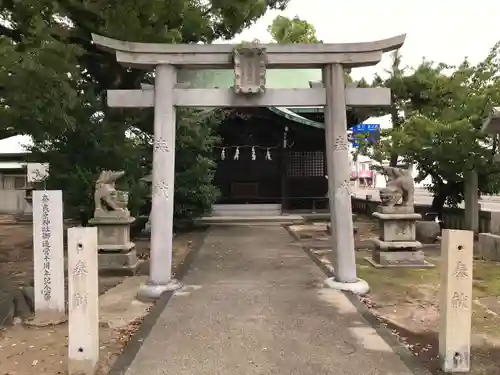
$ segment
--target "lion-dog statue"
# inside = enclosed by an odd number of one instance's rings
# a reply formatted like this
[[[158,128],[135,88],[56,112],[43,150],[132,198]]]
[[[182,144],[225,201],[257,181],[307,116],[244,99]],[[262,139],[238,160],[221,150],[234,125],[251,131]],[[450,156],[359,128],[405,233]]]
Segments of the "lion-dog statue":
[[[116,180],[123,176],[126,172],[122,171],[112,171],[106,170],[101,172],[96,182],[94,197],[95,209],[94,216],[98,216],[104,214],[108,214],[114,212],[123,212],[128,211],[127,207],[128,203],[128,195],[124,192],[116,190],[115,186]]]
[[[411,170],[393,167],[383,167],[381,172],[388,177],[387,187],[380,190],[381,205],[389,208],[393,207],[401,201],[401,206],[409,207],[414,205],[414,182],[411,174]]]

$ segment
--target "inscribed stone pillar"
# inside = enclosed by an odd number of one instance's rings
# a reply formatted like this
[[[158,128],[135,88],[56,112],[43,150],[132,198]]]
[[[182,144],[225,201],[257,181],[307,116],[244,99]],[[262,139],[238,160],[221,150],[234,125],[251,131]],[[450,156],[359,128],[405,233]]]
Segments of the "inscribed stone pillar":
[[[464,174],[464,196],[465,202],[464,206],[465,222],[465,227],[467,230],[471,230],[476,233],[479,231],[479,212],[480,210],[479,205],[478,182],[478,176],[476,171],[469,171]]]
[[[445,229],[442,233],[441,254],[441,275],[440,308],[439,351],[442,370],[446,372],[468,372],[470,368],[470,348],[471,326],[472,300],[473,243],[473,231],[449,230]]]
[[[326,93],[326,105],[324,110],[325,118],[326,156],[328,177],[328,188],[332,237],[332,248],[334,255],[333,262],[334,266],[335,280],[344,283],[352,283],[357,282],[353,231],[352,212],[350,190],[349,150],[347,136],[347,128],[344,75],[342,65],[338,64],[325,66],[323,73],[323,80]]]
[[[34,260],[34,288],[35,318],[31,324],[56,324],[65,320],[65,287],[63,241],[63,211],[62,191],[33,191],[33,238]]]
[[[173,91],[177,79],[176,68],[170,65],[158,65],[155,72],[154,131],[152,189],[151,234],[150,267],[150,276],[148,282],[140,289],[138,297],[142,299],[157,299],[166,291],[177,290],[181,286],[177,281],[172,279],[173,206],[174,202],[175,154],[176,119],[176,110],[173,100]]]
[[[75,227],[68,229],[68,275],[69,319],[68,366],[68,375],[94,375],[99,357],[99,324],[98,283],[98,244],[96,227]]]

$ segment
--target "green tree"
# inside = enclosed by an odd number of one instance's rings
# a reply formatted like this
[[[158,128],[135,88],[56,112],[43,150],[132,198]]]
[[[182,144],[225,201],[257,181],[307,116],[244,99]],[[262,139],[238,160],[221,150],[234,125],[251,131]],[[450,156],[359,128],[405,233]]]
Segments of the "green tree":
[[[268,28],[268,31],[276,42],[282,44],[291,44],[302,43],[307,44],[322,43],[322,41],[317,39],[315,27],[307,21],[301,19],[297,16],[292,19],[282,16],[277,16]]]
[[[316,37],[316,30],[314,26],[307,21],[301,19],[297,16],[292,19],[280,15],[276,17],[268,27],[268,31],[276,42],[280,44],[311,44],[322,43],[324,42]],[[377,110],[365,108],[356,108],[350,110],[348,113],[348,125],[351,126],[362,122],[374,114],[379,112]],[[350,71],[346,71],[344,77],[346,83],[353,83],[353,79],[350,75]],[[370,87],[364,79],[362,79],[356,83],[360,87]]]
[[[402,56],[399,50],[391,52],[391,68],[385,72],[387,75],[386,79],[377,74],[372,83],[372,87],[385,87],[391,89],[391,107],[380,109],[373,114],[383,114],[389,112],[391,119],[392,126],[396,129],[400,128],[404,120],[404,116],[401,114],[405,112],[405,104],[407,103],[408,99],[407,91],[405,85],[406,81],[404,76],[406,68],[402,67]],[[390,166],[396,167],[398,160],[398,155],[394,149],[390,156]]]
[[[71,211],[85,210],[90,213],[93,185],[99,171],[103,169],[125,170],[127,176],[123,182],[131,192],[131,204],[138,213],[146,190],[138,181],[150,170],[151,156],[152,111],[148,109],[134,111],[111,109],[106,106],[106,89],[138,89],[141,83],[151,82],[151,74],[119,66],[113,53],[99,50],[91,43],[91,32],[123,40],[174,43],[210,43],[218,39],[229,39],[257,20],[268,8],[283,9],[289,0],[247,0],[199,2],[191,0],[145,1],[125,0],[120,1],[36,0],[10,1],[2,1],[0,12],[0,46],[2,54],[0,62],[0,86],[3,105],[0,110],[4,134],[28,134],[34,138],[33,156],[50,163],[50,176],[46,184],[64,189],[65,200]],[[178,130],[176,202],[176,217],[180,220],[208,208],[217,195],[210,183],[213,167],[207,151],[216,140],[211,131],[218,119],[215,114],[185,110],[178,118]]]
[[[481,193],[496,193],[500,190],[499,165],[494,161],[497,145],[496,140],[481,133],[480,129],[485,119],[495,105],[500,104],[500,44],[496,44],[491,50],[485,60],[475,65],[466,60],[456,67],[424,61],[410,74],[403,77],[404,92],[402,96],[405,100],[406,120],[398,127],[393,128],[382,141],[367,153],[379,160],[387,159],[392,154],[398,154],[404,162],[416,165],[420,172],[417,181],[421,181],[429,175],[432,180],[432,185],[428,187],[434,194],[431,210],[441,214],[444,204],[456,205],[463,200],[464,180],[464,173],[473,170],[478,171],[479,185]]]

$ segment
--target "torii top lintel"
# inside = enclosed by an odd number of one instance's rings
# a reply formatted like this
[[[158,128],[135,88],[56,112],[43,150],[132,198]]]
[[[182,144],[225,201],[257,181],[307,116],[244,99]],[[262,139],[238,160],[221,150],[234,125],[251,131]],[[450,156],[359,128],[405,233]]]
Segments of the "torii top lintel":
[[[145,69],[162,64],[168,64],[184,68],[205,69],[229,69],[233,67],[233,51],[240,45],[224,44],[177,44],[143,43],[122,41],[98,35],[92,34],[93,42],[102,49],[114,51],[118,62],[126,66]],[[370,42],[326,44],[291,44],[287,45],[273,44],[258,44],[258,48],[265,48],[268,68],[320,68],[326,65],[339,63],[348,68],[376,65],[381,59],[383,53],[398,49],[402,46],[406,37],[406,33],[391,38]]]

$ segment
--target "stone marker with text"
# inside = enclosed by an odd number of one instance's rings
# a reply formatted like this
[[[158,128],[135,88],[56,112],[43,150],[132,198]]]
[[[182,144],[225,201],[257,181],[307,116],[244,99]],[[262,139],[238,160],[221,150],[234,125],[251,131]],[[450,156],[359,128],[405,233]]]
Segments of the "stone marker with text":
[[[33,191],[33,238],[34,260],[34,289],[35,317],[31,324],[54,324],[65,321],[65,291],[63,237],[63,210],[62,191],[57,190],[53,191]]]
[[[441,254],[441,275],[440,308],[439,351],[441,367],[444,372],[470,372],[470,348],[471,326],[472,300],[473,243],[474,233],[470,231],[445,229],[442,233]]]
[[[97,227],[77,227],[68,229],[68,263],[69,333],[68,356],[68,375],[94,375],[99,356],[99,316],[98,293],[98,260]]]

